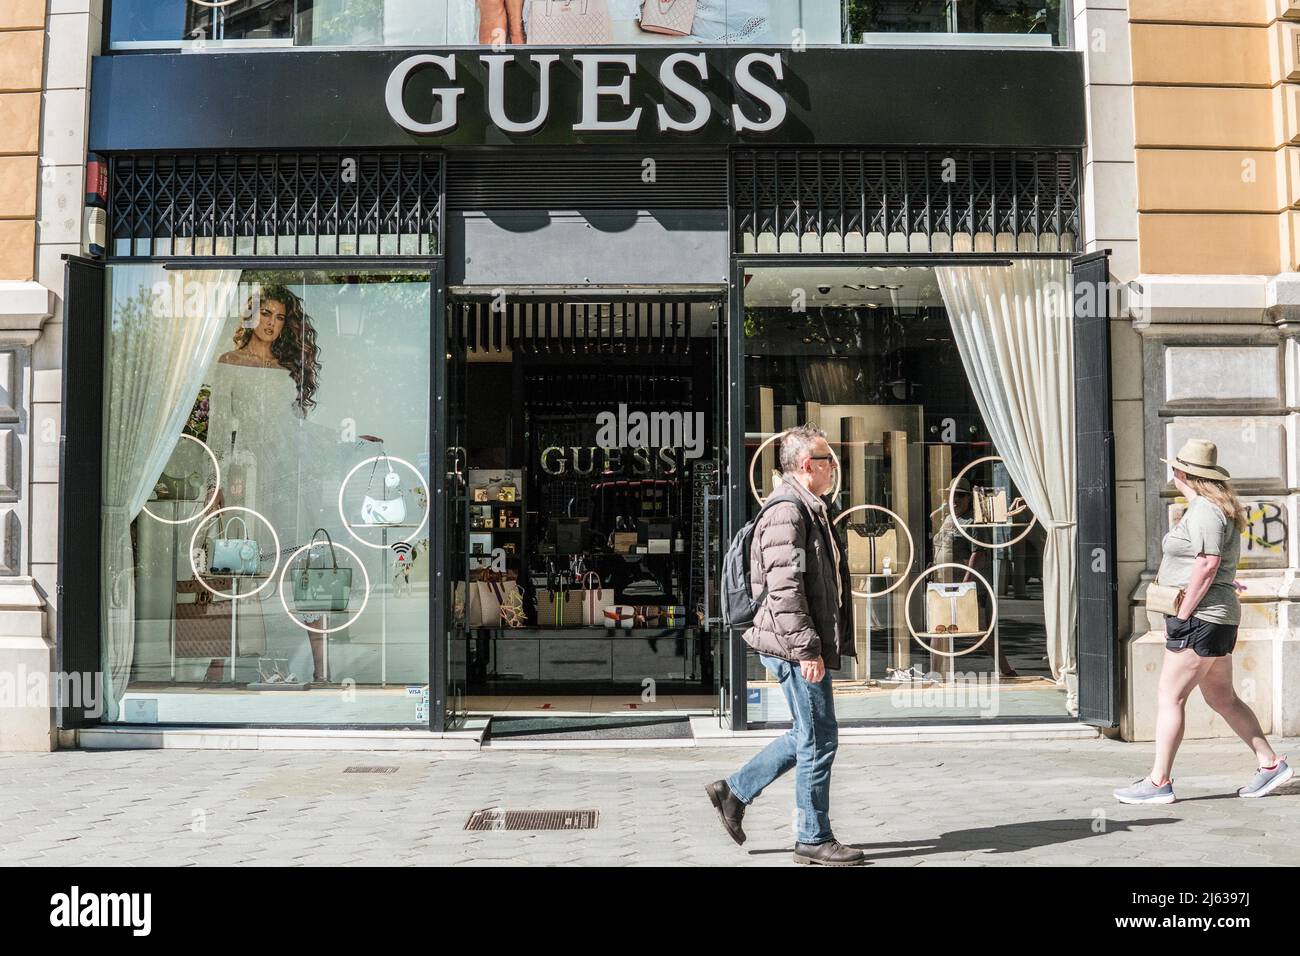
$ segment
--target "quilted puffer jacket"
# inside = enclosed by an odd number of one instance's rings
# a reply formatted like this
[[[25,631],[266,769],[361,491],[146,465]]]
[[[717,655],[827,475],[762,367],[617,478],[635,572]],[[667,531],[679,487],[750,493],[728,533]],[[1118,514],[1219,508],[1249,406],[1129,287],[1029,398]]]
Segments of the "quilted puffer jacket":
[[[767,594],[742,639],[759,653],[795,662],[822,657],[827,669],[840,668],[842,657],[856,657],[852,632],[850,577],[846,551],[833,540],[826,504],[794,480],[787,480],[772,494],[774,503],[760,518],[755,528],[750,557],[751,583],[756,599],[766,586]],[[815,520],[809,528],[805,507]]]

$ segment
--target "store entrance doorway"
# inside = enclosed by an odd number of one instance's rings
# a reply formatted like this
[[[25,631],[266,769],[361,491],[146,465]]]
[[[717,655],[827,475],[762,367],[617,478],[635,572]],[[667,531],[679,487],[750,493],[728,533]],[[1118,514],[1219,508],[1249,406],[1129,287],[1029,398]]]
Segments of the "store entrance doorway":
[[[685,716],[716,711],[728,666],[717,595],[722,527],[720,478],[725,472],[726,299],[724,289],[452,289],[447,299],[447,447],[450,475],[444,550],[451,606],[447,619],[447,702],[452,714]]]

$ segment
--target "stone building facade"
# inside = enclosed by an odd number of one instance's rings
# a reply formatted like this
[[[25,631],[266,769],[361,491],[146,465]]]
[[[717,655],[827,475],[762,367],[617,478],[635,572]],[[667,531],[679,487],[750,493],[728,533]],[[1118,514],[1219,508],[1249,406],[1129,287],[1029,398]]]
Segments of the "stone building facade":
[[[8,0],[0,6],[0,750],[48,750],[54,747],[53,679],[57,600],[58,491],[60,450],[62,321],[65,254],[79,255],[82,248],[90,55],[99,48],[102,0]]]
[[[1297,344],[1300,279],[1300,3],[1289,0],[1128,0],[1125,44],[1129,47],[1134,172],[1121,186],[1129,190],[1136,266],[1125,330],[1116,336],[1116,429],[1121,596],[1128,603],[1124,620],[1122,736],[1149,740],[1154,733],[1156,684],[1163,645],[1161,619],[1145,611],[1145,591],[1159,563],[1161,537],[1180,510],[1165,459],[1190,436],[1212,439],[1251,511],[1242,551],[1243,617],[1234,663],[1238,690],[1270,734],[1300,733],[1300,665],[1297,506],[1300,496],[1300,352]],[[1189,707],[1188,736],[1230,736],[1231,730],[1195,696]],[[1121,190],[1114,182],[1104,193],[1118,203]]]

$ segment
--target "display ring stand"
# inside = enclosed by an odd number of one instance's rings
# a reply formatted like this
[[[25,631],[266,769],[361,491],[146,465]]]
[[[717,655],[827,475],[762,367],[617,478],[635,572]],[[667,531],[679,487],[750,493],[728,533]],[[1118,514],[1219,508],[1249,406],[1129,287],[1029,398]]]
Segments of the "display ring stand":
[[[389,588],[387,580],[390,551],[389,533],[391,529],[412,529],[410,534],[401,541],[407,545],[413,541],[428,521],[432,498],[428,485],[416,467],[408,461],[394,456],[378,455],[363,460],[351,469],[340,484],[338,499],[338,513],[343,527],[358,543],[380,552],[380,566],[377,578],[381,607],[381,686],[387,686],[386,671],[387,600]],[[365,465],[384,460],[403,465],[413,473],[423,490],[426,504],[423,516],[417,524],[401,523],[353,523],[348,520],[344,507],[345,492],[352,477]],[[381,529],[381,541],[377,544],[366,540],[357,534],[355,529],[376,528]]]
[[[213,464],[214,476],[212,488],[202,508],[191,517],[183,519],[169,519],[161,517],[150,510],[147,503],[142,506],[142,511],[156,521],[174,526],[188,524],[204,517],[215,503],[221,486],[221,471],[219,461],[208,445],[196,437],[183,433],[180,437],[196,443],[204,450]]]
[[[771,444],[780,439],[786,433],[780,432],[770,436],[762,442],[755,452],[748,471],[748,480],[751,493],[761,508],[768,500],[758,492],[755,480],[755,467],[764,450]],[[840,494],[842,469],[840,459],[831,447],[831,454],[835,464],[835,487],[830,496],[833,500]]]
[[[998,615],[997,598],[988,580],[978,572],[966,565],[955,563],[941,563],[928,568],[917,577],[909,589],[904,606],[905,623],[912,637],[925,649],[936,655],[953,658],[969,654],[983,645],[990,635],[994,633]],[[933,573],[946,568],[953,568],[973,575],[989,590],[991,601],[991,619],[988,627],[981,632],[973,632],[979,634],[979,640],[963,651],[945,651],[937,649],[926,642],[915,628],[912,621],[910,607],[913,596],[918,586]],[[996,658],[997,652],[995,640],[994,657],[994,666],[996,671]],[[969,634],[959,636],[973,636]]]
[[[872,598],[889,594],[900,586],[905,580],[915,560],[915,552],[914,541],[907,526],[896,513],[882,506],[872,505],[859,505],[847,509],[835,518],[833,524],[838,524],[850,515],[859,511],[878,511],[890,516],[897,528],[901,529],[907,541],[908,552],[908,561],[899,573],[887,575],[877,574],[855,575],[869,579],[875,577],[898,578],[893,584],[881,591],[871,591],[869,583],[866,591],[854,590],[851,582],[851,594],[866,599],[866,659],[864,663],[865,674],[869,680],[871,672],[871,642]],[[856,576],[851,573],[850,580]]]
[[[1001,456],[986,456],[974,460],[965,466],[950,482],[947,499],[949,514],[954,516],[953,524],[956,531],[973,544],[987,549],[996,550],[1006,548],[1017,543],[1030,533],[1037,521],[1036,516],[1031,515],[1031,520],[1025,527],[1023,532],[1010,540],[999,543],[981,541],[966,533],[961,523],[955,520],[954,499],[958,482],[966,473],[977,465],[987,462],[1004,461]],[[1013,526],[1011,522],[1006,523],[984,524],[977,526],[982,527],[1006,528]]]

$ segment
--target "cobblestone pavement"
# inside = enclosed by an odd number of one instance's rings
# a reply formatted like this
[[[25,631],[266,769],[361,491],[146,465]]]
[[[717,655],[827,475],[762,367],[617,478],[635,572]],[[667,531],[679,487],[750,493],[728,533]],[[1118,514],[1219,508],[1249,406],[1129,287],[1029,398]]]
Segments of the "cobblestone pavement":
[[[780,780],[748,811],[746,846],[737,848],[725,835],[703,791],[704,783],[725,775],[757,749],[726,748],[531,751],[488,749],[479,752],[420,754],[225,751],[65,752],[42,755],[0,755],[0,863],[8,865],[553,864],[790,865],[793,772]],[[838,838],[866,849],[875,865],[1300,865],[1300,782],[1258,801],[1234,796],[1254,768],[1251,756],[1237,741],[1188,742],[1180,756],[1174,784],[1182,800],[1170,806],[1132,807],[1114,803],[1109,791],[1138,777],[1149,767],[1151,745],[1095,741],[842,746],[835,765],[832,812]],[[585,832],[466,832],[463,827],[472,810],[489,807],[512,809],[598,809],[600,826]],[[398,767],[392,774],[343,774],[352,765]]]

